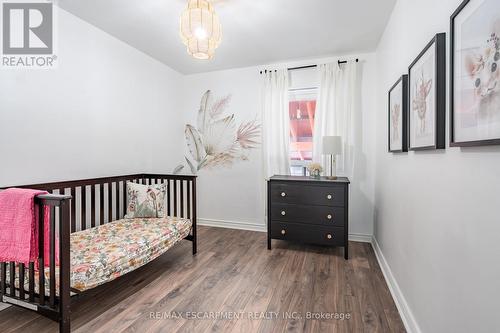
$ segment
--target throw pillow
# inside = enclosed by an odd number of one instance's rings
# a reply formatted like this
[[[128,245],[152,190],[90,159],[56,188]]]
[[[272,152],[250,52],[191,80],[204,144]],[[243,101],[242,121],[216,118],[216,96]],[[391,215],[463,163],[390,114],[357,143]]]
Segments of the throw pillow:
[[[144,185],[131,182],[127,182],[127,197],[128,201],[126,218],[161,218],[165,216],[165,208],[166,184],[150,185]]]

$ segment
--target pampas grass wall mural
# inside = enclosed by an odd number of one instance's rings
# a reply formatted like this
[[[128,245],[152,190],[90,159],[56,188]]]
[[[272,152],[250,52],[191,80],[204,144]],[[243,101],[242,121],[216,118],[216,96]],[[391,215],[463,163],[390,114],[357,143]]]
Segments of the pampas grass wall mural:
[[[212,102],[212,95],[209,89],[202,96],[198,112],[196,127],[188,123],[185,128],[185,136],[188,154],[185,156],[185,160],[194,175],[200,170],[205,168],[224,167],[231,167],[235,162],[248,160],[249,151],[259,146],[260,129],[261,125],[255,120],[244,122],[237,127],[234,114],[226,114],[226,109],[231,101],[231,95],[219,98]],[[174,169],[173,173],[179,173],[185,168],[183,163]]]

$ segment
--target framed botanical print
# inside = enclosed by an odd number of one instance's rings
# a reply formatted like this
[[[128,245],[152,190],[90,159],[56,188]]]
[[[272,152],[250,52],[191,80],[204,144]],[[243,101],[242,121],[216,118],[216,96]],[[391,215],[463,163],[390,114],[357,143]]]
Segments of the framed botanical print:
[[[450,41],[450,146],[474,146],[500,144],[500,68],[497,68],[500,64],[500,0],[465,0],[452,15],[450,21],[451,36]]]
[[[398,80],[390,89],[388,95],[388,152],[407,152],[407,105],[408,89],[407,85],[408,79],[408,75],[403,75]]]
[[[408,109],[409,117],[409,150],[436,149],[445,149],[446,95],[446,50],[445,33],[439,33],[430,41],[409,67],[408,74],[409,96],[409,105]]]

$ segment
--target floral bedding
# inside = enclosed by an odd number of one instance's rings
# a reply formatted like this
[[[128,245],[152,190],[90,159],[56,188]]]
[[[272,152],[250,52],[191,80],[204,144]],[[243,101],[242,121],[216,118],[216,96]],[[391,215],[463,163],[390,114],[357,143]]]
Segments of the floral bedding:
[[[189,233],[191,229],[191,220],[173,217],[149,218],[123,219],[71,234],[71,287],[79,291],[84,291],[113,280],[150,262],[164,253],[180,240],[184,239]],[[45,271],[46,293],[49,288],[49,270],[46,266]],[[25,285],[26,291],[28,288],[28,272],[26,272]],[[7,281],[10,281],[9,274],[9,269],[7,269]],[[58,290],[60,281],[56,281],[56,290]],[[34,279],[38,282],[38,271]],[[56,276],[58,280],[58,268],[56,268]],[[20,283],[16,278],[16,288]],[[38,292],[38,285],[35,285],[35,291]]]

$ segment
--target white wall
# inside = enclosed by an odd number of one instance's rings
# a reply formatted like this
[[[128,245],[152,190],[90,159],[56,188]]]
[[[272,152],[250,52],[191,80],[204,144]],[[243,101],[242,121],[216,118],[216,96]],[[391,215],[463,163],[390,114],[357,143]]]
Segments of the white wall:
[[[262,149],[256,149],[250,156],[250,161],[237,163],[231,168],[220,168],[209,170],[202,170],[199,174],[199,215],[203,222],[207,223],[258,230],[265,230],[265,202],[264,193],[266,184],[262,170]],[[373,228],[374,185],[375,165],[374,149],[375,145],[374,113],[373,107],[376,97],[374,89],[376,71],[374,54],[359,55],[361,68],[359,92],[361,97],[360,106],[362,111],[360,143],[356,156],[356,168],[351,187],[351,200],[350,233],[354,236],[363,237],[372,235]],[[260,79],[259,70],[265,68],[278,68],[334,61],[339,58],[323,58],[255,67],[243,68],[185,76],[182,112],[186,114],[185,121],[193,124],[196,120],[196,116],[202,94],[209,89],[217,96],[232,94],[232,100],[227,111],[235,114],[237,121],[251,120],[260,114]],[[301,86],[303,79],[317,77],[314,69],[309,72],[292,78],[292,83],[296,86]],[[355,57],[345,55],[342,59]]]
[[[0,186],[115,175],[148,171],[169,172],[182,152],[183,129],[178,119],[181,75],[155,60],[59,8],[58,12],[58,68],[50,70],[0,70]]]
[[[498,264],[500,225],[497,209],[500,196],[500,147],[461,148],[448,148],[444,151],[436,151],[401,154],[387,154],[387,92],[400,75],[406,72],[409,65],[435,33],[442,32],[449,34],[449,17],[462,0],[420,1],[400,0],[396,5],[377,51],[377,63],[378,75],[376,84],[378,101],[375,109],[377,133],[376,160],[376,208],[375,237],[401,291],[402,304],[406,306],[409,328],[415,331],[430,332],[498,332],[498,314],[500,294],[500,268]]]

